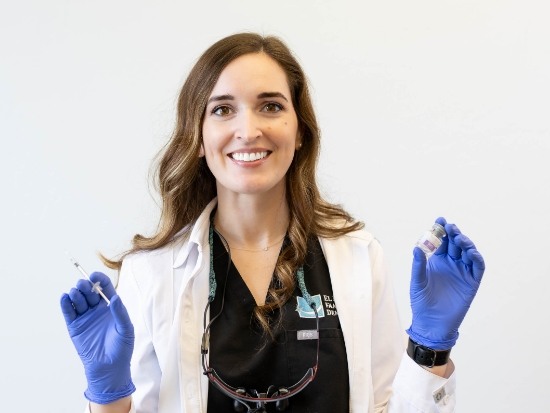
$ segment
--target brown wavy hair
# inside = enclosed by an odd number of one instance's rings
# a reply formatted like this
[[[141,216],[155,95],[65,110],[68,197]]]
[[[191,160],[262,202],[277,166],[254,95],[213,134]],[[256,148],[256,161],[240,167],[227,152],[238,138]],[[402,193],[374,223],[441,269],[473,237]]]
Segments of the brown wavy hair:
[[[355,220],[338,205],[332,204],[322,198],[316,182],[316,169],[320,148],[320,132],[312,104],[306,77],[300,65],[289,49],[279,38],[251,33],[238,33],[219,40],[204,52],[191,70],[179,94],[175,129],[169,141],[159,154],[155,172],[155,183],[161,197],[162,207],[160,219],[156,233],[150,237],[137,234],[133,237],[132,248],[115,261],[102,257],[107,267],[120,270],[124,256],[135,252],[158,249],[173,241],[177,233],[194,223],[207,205],[216,195],[216,182],[203,157],[199,157],[201,142],[201,133],[207,101],[221,73],[230,62],[243,55],[253,53],[264,53],[276,61],[285,72],[288,80],[292,101],[298,120],[298,131],[302,146],[296,153],[286,176],[286,197],[289,207],[288,243],[278,258],[272,283],[265,304],[255,309],[255,318],[266,333],[271,334],[273,311],[280,308],[292,295],[296,286],[295,272],[305,261],[308,239],[318,236],[329,238],[335,238],[364,227],[362,223]]]

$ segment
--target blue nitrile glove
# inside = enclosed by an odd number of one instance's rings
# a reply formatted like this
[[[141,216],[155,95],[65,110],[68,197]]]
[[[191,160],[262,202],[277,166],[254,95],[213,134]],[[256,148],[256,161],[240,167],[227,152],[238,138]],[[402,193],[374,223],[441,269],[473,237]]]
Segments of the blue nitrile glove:
[[[110,307],[97,293],[92,291],[92,284],[87,280],[82,279],[78,281],[76,288],[72,288],[69,294],[63,294],[60,303],[70,336],[84,366],[88,387],[84,394],[87,399],[97,404],[107,404],[130,395],[136,390],[131,378],[130,369],[130,362],[134,345],[134,329],[126,309],[118,296],[109,278],[101,273],[95,272],[89,276],[93,282],[99,281],[104,293],[110,300]]]
[[[447,224],[444,218],[439,218],[435,221],[444,226],[447,236],[443,238],[442,244],[431,257],[428,261],[425,255],[417,246],[414,250],[410,294],[412,313],[412,323],[407,332],[412,340],[417,343],[435,350],[448,350],[454,346],[458,337],[458,330],[475,296],[481,281],[485,268],[484,260],[471,240],[460,232],[455,224]]]

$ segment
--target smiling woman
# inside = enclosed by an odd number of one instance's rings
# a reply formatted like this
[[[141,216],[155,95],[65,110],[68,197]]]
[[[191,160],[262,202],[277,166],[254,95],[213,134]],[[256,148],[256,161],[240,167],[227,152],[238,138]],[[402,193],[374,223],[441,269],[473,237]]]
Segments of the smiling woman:
[[[454,410],[454,367],[448,356],[457,339],[459,327],[475,295],[484,271],[483,259],[471,241],[443,218],[436,219],[447,235],[429,262],[421,249],[415,248],[410,291],[414,319],[408,331],[410,342],[406,352],[392,291],[385,272],[382,251],[376,239],[343,209],[322,199],[316,183],[315,169],[318,158],[320,135],[303,71],[286,45],[276,38],[245,33],[228,36],[212,45],[194,65],[180,93],[176,129],[160,159],[157,177],[163,206],[158,232],[150,237],[134,236],[133,248],[118,261],[104,260],[108,266],[121,270],[117,291],[104,274],[94,273],[90,277],[112,302],[109,308],[83,281],[60,299],[68,330],[85,367],[88,387],[85,393],[92,412],[269,412],[290,410],[296,412],[450,412]]]
[[[234,197],[231,202],[241,202],[242,195],[262,194],[262,198],[267,204],[279,203],[284,196],[285,186],[284,178],[299,145],[297,116],[292,103],[288,81],[285,73],[279,64],[263,52],[243,55],[228,64],[221,74],[212,91],[206,108],[202,131],[203,141],[200,154],[205,156],[209,168],[216,178],[216,185],[218,200]]]

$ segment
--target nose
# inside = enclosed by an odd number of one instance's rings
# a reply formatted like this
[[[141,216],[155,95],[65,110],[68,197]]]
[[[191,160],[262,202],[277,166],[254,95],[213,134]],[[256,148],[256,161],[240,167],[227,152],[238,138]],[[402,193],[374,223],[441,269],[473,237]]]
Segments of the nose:
[[[247,110],[241,112],[237,117],[235,132],[235,137],[242,140],[246,142],[250,142],[255,140],[259,138],[262,134],[261,129],[261,124],[260,120],[256,114],[251,110]]]

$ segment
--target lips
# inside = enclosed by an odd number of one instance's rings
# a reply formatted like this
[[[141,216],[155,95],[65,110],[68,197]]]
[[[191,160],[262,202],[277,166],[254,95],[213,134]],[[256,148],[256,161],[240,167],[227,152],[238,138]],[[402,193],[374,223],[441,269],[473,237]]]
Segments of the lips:
[[[244,162],[251,162],[266,158],[270,152],[266,151],[259,151],[257,152],[234,152],[230,154],[231,158],[237,161]]]

